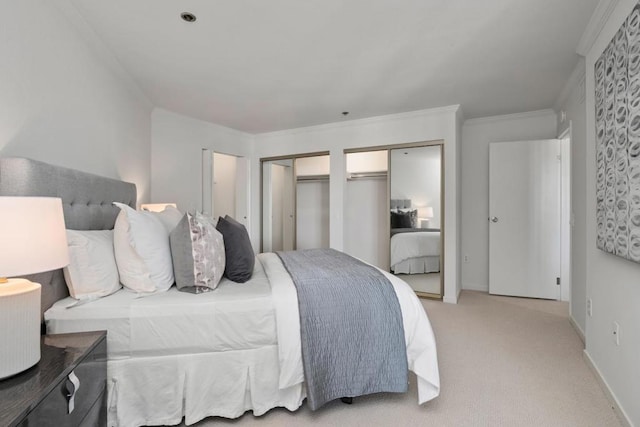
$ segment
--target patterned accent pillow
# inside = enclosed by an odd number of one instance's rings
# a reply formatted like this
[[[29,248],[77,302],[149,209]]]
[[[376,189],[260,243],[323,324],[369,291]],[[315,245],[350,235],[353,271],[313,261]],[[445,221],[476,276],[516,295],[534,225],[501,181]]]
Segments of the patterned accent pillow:
[[[222,234],[217,231],[213,219],[197,213],[193,215],[186,213],[179,223],[170,234],[170,240],[175,279],[178,290],[196,293],[206,292],[215,289],[218,285],[224,273],[226,260],[224,244]]]

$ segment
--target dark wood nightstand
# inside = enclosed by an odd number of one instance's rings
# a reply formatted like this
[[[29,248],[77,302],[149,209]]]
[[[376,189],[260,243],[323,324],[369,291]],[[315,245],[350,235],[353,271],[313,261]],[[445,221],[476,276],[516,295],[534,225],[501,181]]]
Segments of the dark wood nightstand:
[[[42,336],[41,359],[34,367],[13,377],[0,381],[0,426],[107,426],[106,391],[106,368],[107,352],[106,331],[99,331]],[[70,379],[75,376],[80,383],[74,395],[73,410],[69,413],[68,390],[74,388]]]

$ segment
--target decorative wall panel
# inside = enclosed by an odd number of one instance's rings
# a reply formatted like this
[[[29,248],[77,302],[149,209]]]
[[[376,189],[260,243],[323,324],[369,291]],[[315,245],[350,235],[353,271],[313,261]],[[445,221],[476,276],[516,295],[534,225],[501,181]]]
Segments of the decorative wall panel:
[[[640,262],[640,4],[637,4],[595,64],[596,164],[596,202],[597,248],[636,262]]]

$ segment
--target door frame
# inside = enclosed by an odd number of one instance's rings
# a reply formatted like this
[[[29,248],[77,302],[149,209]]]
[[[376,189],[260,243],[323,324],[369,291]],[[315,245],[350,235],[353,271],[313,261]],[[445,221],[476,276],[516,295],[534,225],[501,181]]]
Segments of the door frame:
[[[244,182],[242,198],[246,209],[244,213],[245,226],[249,231],[251,228],[251,193],[250,189],[251,177],[251,161],[249,157],[208,148],[201,148],[201,162],[202,166],[201,173],[201,213],[210,215],[213,218],[213,209],[214,199],[213,195],[214,189],[214,154],[221,154],[236,157],[237,160],[241,160],[244,164]],[[237,211],[238,200],[236,197],[236,215]],[[236,187],[236,196],[238,196]]]
[[[573,167],[571,155],[573,145],[572,136],[572,123],[570,120],[568,127],[558,134],[559,141],[568,140],[568,155],[565,157],[562,153],[561,164],[562,171],[561,197],[564,197],[562,190],[568,186],[568,221],[561,221],[561,300],[569,302],[569,306],[571,310],[571,296],[573,281],[573,274],[572,270],[573,264],[573,210],[573,190],[572,171]],[[567,183],[564,182],[564,170],[566,166],[568,169]],[[563,246],[567,248],[566,259],[563,257],[562,250]],[[567,274],[562,274],[564,269],[564,262],[568,267]],[[566,288],[566,300],[562,298]],[[561,219],[567,219],[564,214]],[[566,228],[568,228],[568,233],[564,233]]]

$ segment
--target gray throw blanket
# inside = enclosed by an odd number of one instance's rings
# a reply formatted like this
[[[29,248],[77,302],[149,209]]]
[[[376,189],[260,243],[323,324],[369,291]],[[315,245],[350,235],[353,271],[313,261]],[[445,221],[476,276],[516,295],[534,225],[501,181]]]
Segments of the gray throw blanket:
[[[307,250],[277,253],[291,276],[297,290],[299,305],[302,354],[309,407],[315,411],[327,402],[342,397],[352,397],[381,392],[407,392],[408,368],[401,309],[392,284],[380,271],[346,254],[330,249]]]

